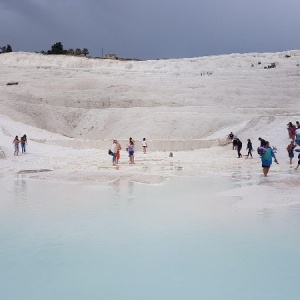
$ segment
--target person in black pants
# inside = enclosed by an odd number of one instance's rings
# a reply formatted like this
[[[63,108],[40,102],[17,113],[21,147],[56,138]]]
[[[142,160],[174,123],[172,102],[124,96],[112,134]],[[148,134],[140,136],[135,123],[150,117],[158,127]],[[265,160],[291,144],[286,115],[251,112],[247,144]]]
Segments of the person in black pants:
[[[240,151],[241,151],[242,147],[242,143],[238,138],[237,140],[237,148],[238,158],[242,157],[242,155]]]
[[[247,149],[245,150],[248,150],[247,157],[248,159],[249,155],[250,155],[252,159],[252,149],[253,151],[252,143],[250,139],[246,140],[248,141],[247,144]]]

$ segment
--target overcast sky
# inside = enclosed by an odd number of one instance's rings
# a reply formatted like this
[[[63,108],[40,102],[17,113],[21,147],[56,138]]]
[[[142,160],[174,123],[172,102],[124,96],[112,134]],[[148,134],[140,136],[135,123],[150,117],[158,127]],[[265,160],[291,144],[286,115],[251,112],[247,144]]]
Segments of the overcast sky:
[[[101,56],[103,48],[104,54],[114,53],[123,58],[135,58],[146,59],[196,57],[206,55],[257,52],[274,52],[287,50],[300,49],[300,0],[170,0],[0,0],[0,46],[11,45],[14,51],[34,51],[49,50],[54,43],[62,42],[64,49],[75,48],[88,48],[91,56]]]

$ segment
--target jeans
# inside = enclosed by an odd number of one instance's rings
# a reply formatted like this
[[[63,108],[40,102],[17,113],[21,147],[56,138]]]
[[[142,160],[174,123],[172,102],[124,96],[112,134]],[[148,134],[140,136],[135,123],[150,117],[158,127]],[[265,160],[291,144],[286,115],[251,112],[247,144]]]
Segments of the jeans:
[[[27,152],[26,151],[25,147],[25,143],[21,143],[22,154],[23,153]]]

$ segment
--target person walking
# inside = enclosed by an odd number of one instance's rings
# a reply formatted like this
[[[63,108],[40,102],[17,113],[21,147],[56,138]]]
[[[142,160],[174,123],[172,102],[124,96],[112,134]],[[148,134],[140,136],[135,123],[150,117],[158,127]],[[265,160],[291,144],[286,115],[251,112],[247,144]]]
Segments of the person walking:
[[[239,138],[238,140],[237,138],[237,150],[238,158],[242,157],[241,151],[242,147],[242,143]]]
[[[13,141],[14,147],[14,155],[17,156],[18,156],[19,152],[19,145],[20,141],[17,135]]]
[[[253,148],[252,143],[250,139],[248,139],[247,142],[247,146],[246,150],[248,150],[247,157],[248,159],[249,155],[250,155],[252,159],[252,152]]]
[[[114,167],[116,165],[116,161],[117,145],[117,141],[115,140],[113,140],[113,143],[110,149],[112,153],[111,156],[112,154],[112,161]]]
[[[289,145],[288,145],[286,149],[287,149],[288,155],[290,160],[290,164],[292,164],[292,161],[294,157],[294,149],[296,148],[296,144],[295,146],[294,141],[291,141]]]
[[[266,141],[265,148],[266,148],[264,152],[260,154],[261,158],[262,165],[263,171],[264,176],[267,177],[271,164],[272,166],[273,159],[278,164],[277,158],[276,158],[274,153],[271,147],[270,146],[268,141]]]
[[[26,151],[27,137],[25,133],[21,138],[21,142],[20,140],[21,145],[22,153],[26,153]]]

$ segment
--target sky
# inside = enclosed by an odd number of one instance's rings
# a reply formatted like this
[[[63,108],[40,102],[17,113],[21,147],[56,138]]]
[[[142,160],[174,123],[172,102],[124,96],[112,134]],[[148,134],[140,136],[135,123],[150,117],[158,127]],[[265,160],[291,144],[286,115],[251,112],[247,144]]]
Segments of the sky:
[[[11,44],[13,51],[27,51],[31,52],[51,49],[51,46],[57,42],[62,42],[64,49],[88,48],[91,56],[100,56],[111,53],[123,58],[151,59],[166,58],[181,58],[234,53],[265,52],[274,52],[300,49],[299,29],[300,25],[300,0],[173,0],[0,0],[0,46]]]

